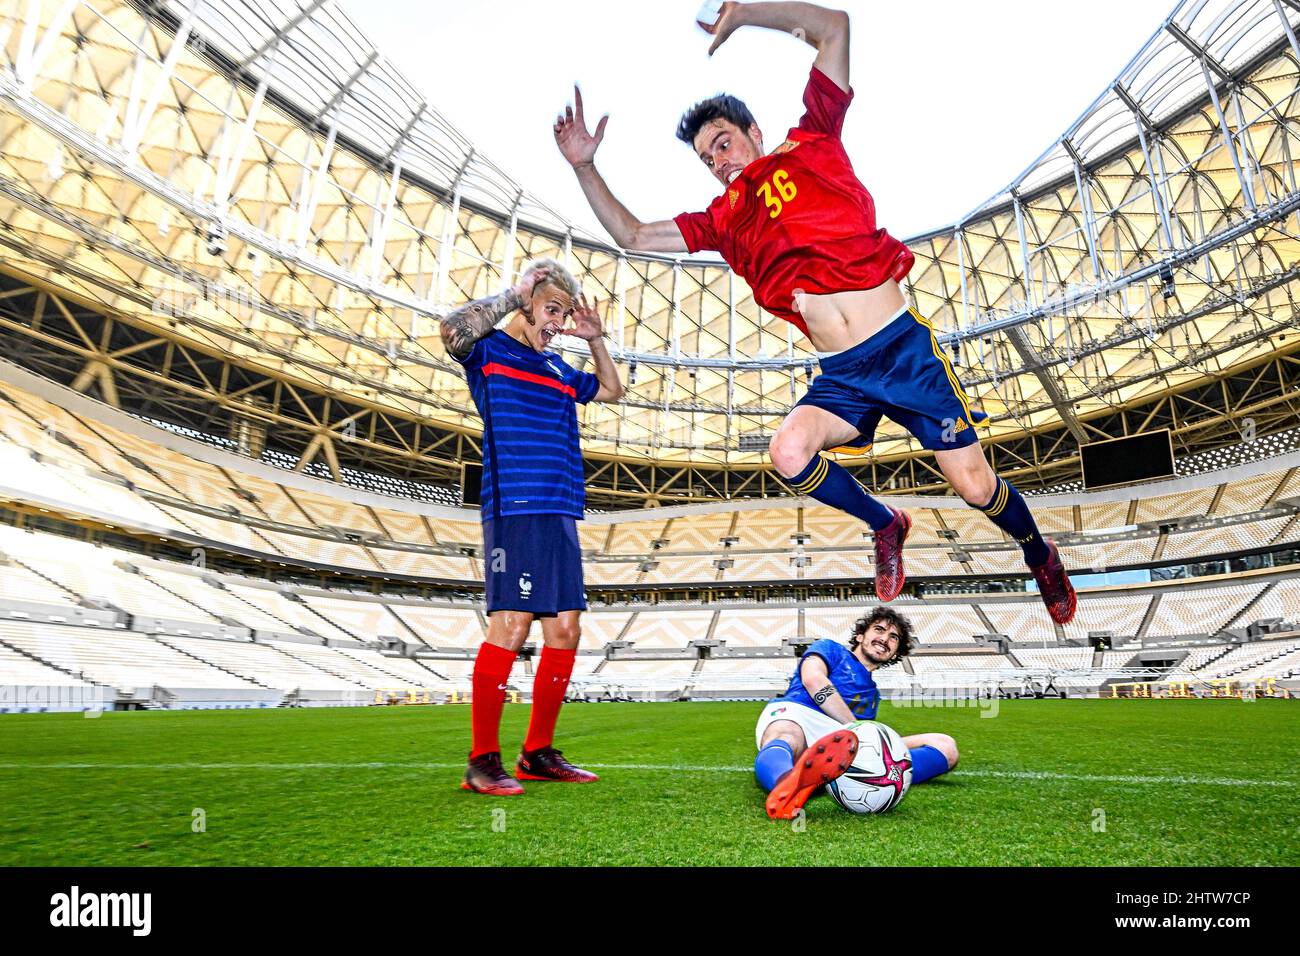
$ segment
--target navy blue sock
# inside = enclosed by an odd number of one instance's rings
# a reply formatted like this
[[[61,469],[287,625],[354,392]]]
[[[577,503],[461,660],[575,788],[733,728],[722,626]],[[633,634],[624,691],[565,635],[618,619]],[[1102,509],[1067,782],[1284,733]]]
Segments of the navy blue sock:
[[[918,784],[947,772],[949,768],[945,756],[937,748],[927,745],[910,748],[912,763],[912,784]]]
[[[889,507],[869,495],[847,470],[819,453],[799,474],[785,480],[796,494],[809,496],[822,503],[847,513],[865,522],[875,531],[881,531],[894,520],[894,514]]]
[[[754,765],[757,781],[764,791],[770,792],[775,786],[779,778],[794,767],[794,753],[792,748],[786,741],[778,739],[769,742],[757,754]]]
[[[1029,566],[1035,567],[1044,563],[1050,558],[1050,552],[1022,496],[1010,483],[998,477],[996,489],[989,503],[979,508],[996,526],[1003,530],[1018,543]]]

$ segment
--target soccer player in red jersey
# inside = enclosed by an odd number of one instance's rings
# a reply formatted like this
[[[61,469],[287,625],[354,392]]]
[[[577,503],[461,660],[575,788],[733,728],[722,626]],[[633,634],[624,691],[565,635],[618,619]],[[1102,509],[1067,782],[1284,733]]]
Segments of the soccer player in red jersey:
[[[595,401],[618,401],[624,390],[604,340],[599,312],[581,295],[577,280],[557,261],[544,259],[525,264],[519,284],[496,296],[473,301],[442,318],[440,333],[448,353],[464,367],[469,388],[483,422],[483,475],[481,500],[488,634],[475,659],[472,681],[472,744],[462,788],[491,796],[523,794],[519,779],[586,783],[598,776],[570,763],[552,741],[580,640],[580,614],[585,608],[582,556],[575,522],[583,517],[585,482],[575,405]],[[511,668],[536,619],[540,621],[544,645],[535,671],[530,725],[512,777],[502,765],[498,729]],[[546,348],[561,333],[588,341],[595,373],[576,370]],[[514,316],[503,328],[497,326],[506,316]]]
[[[909,307],[899,283],[913,267],[911,250],[877,225],[873,199],[857,178],[840,138],[843,121],[854,94],[849,82],[849,17],[844,13],[801,2],[726,3],[714,24],[700,24],[714,36],[710,54],[744,25],[793,33],[818,50],[803,97],[806,113],[775,149],[766,153],[762,130],[742,101],[723,94],[699,103],[683,116],[677,132],[725,189],[705,211],[649,223],[637,219],[613,194],[593,163],[609,117],[588,132],[580,93],[554,124],[555,138],[600,222],[623,248],[665,253],[715,250],[749,283],[759,306],[797,325],[819,353],[820,373],[771,439],[770,454],[775,468],[795,491],[866,521],[875,534],[876,593],[885,602],[897,597],[904,585],[903,546],[911,525],[910,516],[870,496],[846,470],[822,451],[866,452],[882,415],[900,423],[930,451],[956,492],[1019,543],[1052,618],[1063,625],[1074,617],[1076,598],[1055,544],[1043,538],[1020,492],[991,470],[974,431],[984,414],[973,412],[928,322]]]

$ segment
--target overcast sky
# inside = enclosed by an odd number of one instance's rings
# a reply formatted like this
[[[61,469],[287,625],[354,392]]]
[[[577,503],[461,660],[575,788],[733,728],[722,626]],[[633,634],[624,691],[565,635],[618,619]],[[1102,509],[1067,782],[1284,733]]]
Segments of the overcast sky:
[[[706,55],[709,39],[693,22],[699,0],[661,0],[640,4],[606,0],[461,0],[343,0],[343,6],[377,46],[426,94],[429,102],[509,174],[571,221],[597,229],[572,173],[554,146],[550,124],[571,97],[575,80],[582,86],[591,125],[606,111],[612,116],[597,162],[614,191],[640,219],[651,220],[706,206],[720,188],[689,148],[674,139],[675,125],[684,108],[722,90],[744,98],[756,116],[769,149],[801,115],[801,94],[815,51],[790,36],[753,28],[740,30],[711,59]],[[991,2],[843,3],[853,18],[851,80],[856,93],[843,136],[859,176],[876,199],[880,224],[902,238],[950,224],[999,190],[1044,151],[1107,86],[1174,7],[1174,0],[1095,0],[1085,5],[1049,0],[995,0]]]

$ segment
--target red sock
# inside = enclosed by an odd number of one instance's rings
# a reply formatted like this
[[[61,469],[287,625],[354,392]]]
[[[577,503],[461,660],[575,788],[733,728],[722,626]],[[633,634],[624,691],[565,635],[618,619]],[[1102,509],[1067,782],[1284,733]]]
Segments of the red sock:
[[[552,744],[557,721],[575,661],[576,649],[562,649],[543,646],[535,676],[533,690],[533,701],[528,731],[523,750],[530,752]]]
[[[499,739],[499,726],[506,696],[505,687],[517,654],[485,641],[481,646],[476,657],[472,678],[472,743],[471,758],[487,753],[500,750]]]

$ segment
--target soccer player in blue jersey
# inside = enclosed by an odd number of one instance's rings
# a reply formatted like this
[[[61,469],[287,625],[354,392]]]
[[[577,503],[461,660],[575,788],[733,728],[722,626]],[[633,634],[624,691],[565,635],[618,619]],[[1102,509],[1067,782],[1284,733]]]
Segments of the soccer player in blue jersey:
[[[899,663],[913,648],[911,622],[890,608],[878,607],[856,623],[848,647],[828,638],[813,643],[803,656],[786,692],[766,704],[757,723],[755,772],[759,784],[769,792],[765,808],[773,819],[792,819],[819,787],[841,775],[850,766],[857,738],[843,727],[856,720],[875,719],[881,697],[872,672]],[[911,753],[913,785],[950,771],[960,758],[954,738],[944,734],[918,734],[903,738]]]
[[[462,788],[493,796],[522,794],[519,779],[591,783],[597,776],[570,763],[553,745],[555,727],[573,666],[580,635],[579,615],[586,607],[577,521],[583,517],[586,489],[575,405],[595,401],[617,401],[625,392],[605,343],[599,313],[581,294],[577,280],[558,261],[543,259],[525,264],[518,284],[499,295],[471,302],[442,318],[440,332],[448,353],[461,363],[483,424],[483,475],[481,496],[488,632],[476,658],[472,681],[472,746]],[[499,727],[510,670],[536,619],[540,619],[544,646],[535,672],[530,723],[513,777],[504,769],[500,754]],[[546,348],[561,333],[588,341],[595,374],[574,369]],[[513,314],[503,329],[497,324]]]

